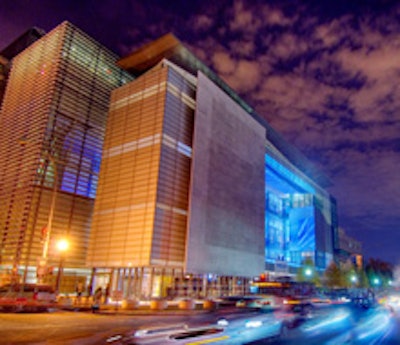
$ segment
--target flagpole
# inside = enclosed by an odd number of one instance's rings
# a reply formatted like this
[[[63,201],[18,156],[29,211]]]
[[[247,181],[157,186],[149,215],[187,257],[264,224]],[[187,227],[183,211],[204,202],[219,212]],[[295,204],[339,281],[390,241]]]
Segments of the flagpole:
[[[53,167],[54,174],[53,185],[50,208],[47,222],[43,247],[42,255],[39,266],[43,270],[42,274],[38,275],[39,280],[42,280],[45,275],[47,271],[48,252],[49,248],[52,229],[52,225],[54,216],[54,212],[56,203],[57,191],[58,179],[58,175],[56,163],[53,157],[48,154],[47,157]],[[47,174],[48,165],[45,172]]]

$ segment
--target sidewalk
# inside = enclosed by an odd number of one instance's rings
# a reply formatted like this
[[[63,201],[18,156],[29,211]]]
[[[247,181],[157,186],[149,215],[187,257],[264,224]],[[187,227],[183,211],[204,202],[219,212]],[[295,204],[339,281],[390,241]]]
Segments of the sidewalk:
[[[223,306],[211,301],[171,301],[162,301],[143,301],[134,304],[124,301],[117,303],[100,304],[99,308],[93,311],[91,303],[79,303],[75,302],[71,303],[58,304],[58,309],[68,311],[93,312],[97,314],[118,315],[184,315],[191,315],[194,313],[207,313],[225,307]]]

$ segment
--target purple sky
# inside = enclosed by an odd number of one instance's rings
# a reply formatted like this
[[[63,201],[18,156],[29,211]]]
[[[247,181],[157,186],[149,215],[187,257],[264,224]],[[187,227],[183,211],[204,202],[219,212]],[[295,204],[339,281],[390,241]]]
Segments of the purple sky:
[[[362,241],[366,258],[375,257],[396,264],[400,263],[400,175],[398,166],[400,159],[400,2],[384,0],[291,1],[287,0],[263,1],[239,0],[197,1],[178,0],[161,1],[97,0],[64,1],[50,0],[0,0],[0,50],[31,26],[37,26],[48,31],[64,20],[68,20],[119,55],[127,54],[134,49],[168,32],[173,32],[201,59],[217,73],[284,136],[330,177],[334,184],[330,191],[338,202],[339,222],[348,234]]]

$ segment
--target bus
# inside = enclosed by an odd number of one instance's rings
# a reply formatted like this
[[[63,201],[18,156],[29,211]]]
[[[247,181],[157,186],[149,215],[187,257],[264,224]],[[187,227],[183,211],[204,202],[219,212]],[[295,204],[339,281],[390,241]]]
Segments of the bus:
[[[316,293],[316,289],[314,284],[310,282],[280,281],[253,281],[250,285],[250,295],[246,296],[241,301],[236,304],[239,307],[245,307],[256,308],[264,310],[273,310],[284,307],[290,310],[304,314],[304,315],[310,313],[313,307],[314,297]]]
[[[282,297],[311,297],[316,294],[316,289],[314,284],[310,282],[281,281],[255,281],[250,284],[250,290],[251,294],[258,295],[270,295]]]

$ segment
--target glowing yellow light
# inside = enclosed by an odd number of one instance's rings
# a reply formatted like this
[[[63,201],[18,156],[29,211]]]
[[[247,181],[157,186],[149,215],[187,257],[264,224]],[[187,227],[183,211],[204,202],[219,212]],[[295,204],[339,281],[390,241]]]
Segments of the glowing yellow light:
[[[64,239],[60,239],[57,243],[57,248],[60,252],[64,252],[64,251],[68,250],[69,246],[69,244],[68,240]]]

